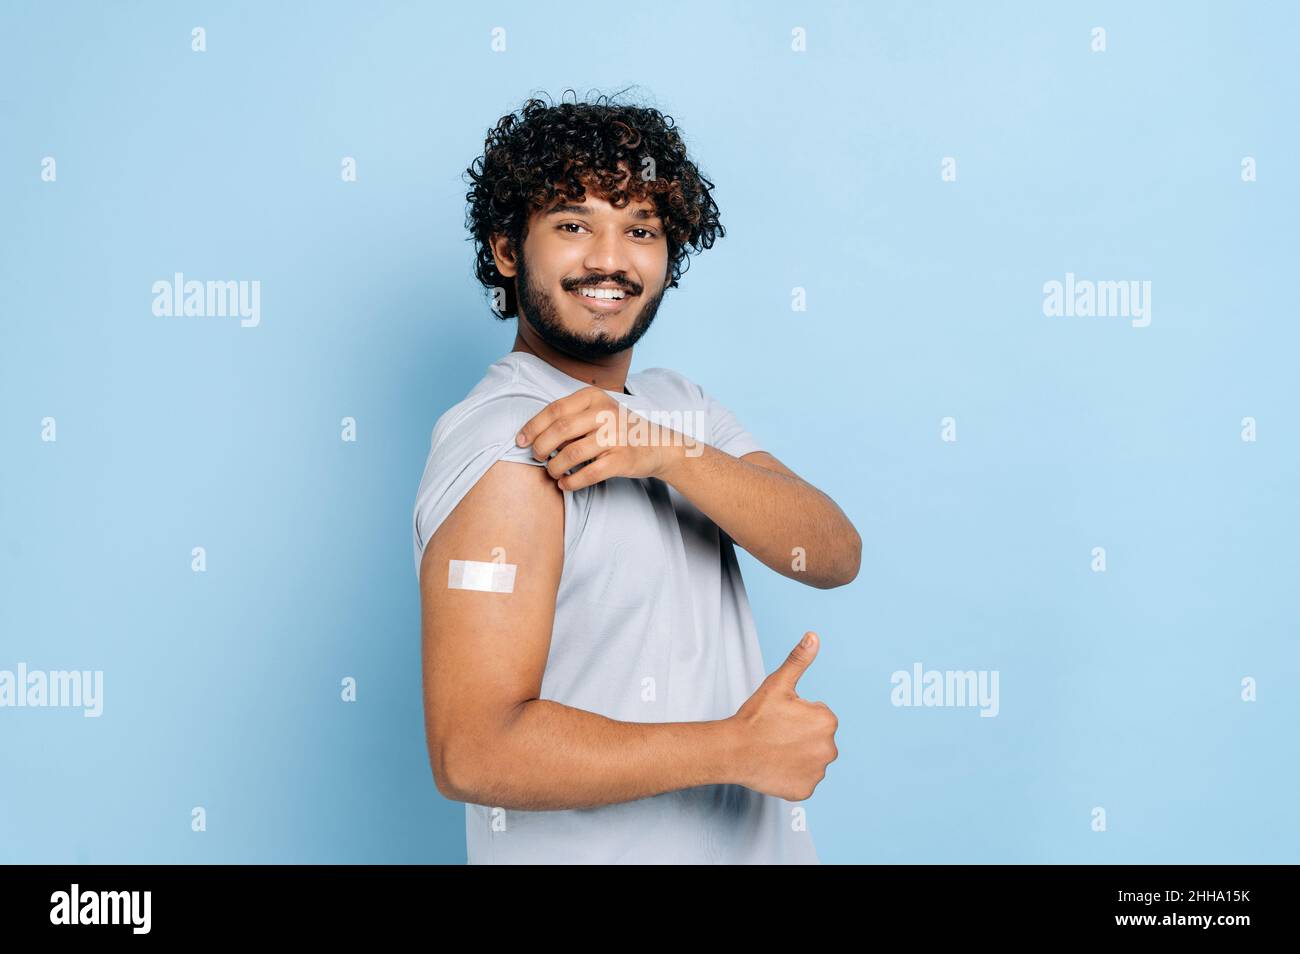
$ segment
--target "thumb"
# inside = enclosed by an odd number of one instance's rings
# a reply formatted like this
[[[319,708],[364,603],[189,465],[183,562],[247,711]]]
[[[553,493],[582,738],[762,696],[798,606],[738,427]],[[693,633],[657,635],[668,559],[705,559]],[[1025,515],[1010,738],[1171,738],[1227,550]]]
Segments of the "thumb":
[[[807,631],[800,643],[791,652],[783,664],[771,674],[770,679],[773,683],[794,692],[797,682],[816,656],[819,646],[819,638],[815,632]]]

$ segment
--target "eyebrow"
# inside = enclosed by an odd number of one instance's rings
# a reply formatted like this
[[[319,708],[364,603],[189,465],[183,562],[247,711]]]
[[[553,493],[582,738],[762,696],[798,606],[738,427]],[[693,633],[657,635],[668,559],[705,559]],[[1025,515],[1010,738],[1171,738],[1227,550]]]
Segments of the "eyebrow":
[[[593,208],[587,204],[562,203],[553,207],[545,213],[546,217],[557,215],[567,214],[586,215],[591,214]],[[660,218],[657,212],[643,208],[638,208],[631,211],[633,217],[640,220]]]

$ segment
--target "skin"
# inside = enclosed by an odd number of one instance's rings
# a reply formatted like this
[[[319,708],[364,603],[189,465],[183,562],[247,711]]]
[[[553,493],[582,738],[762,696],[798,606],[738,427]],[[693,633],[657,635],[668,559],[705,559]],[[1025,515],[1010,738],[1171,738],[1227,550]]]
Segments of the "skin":
[[[426,741],[438,790],[450,799],[525,811],[578,808],[622,802],[696,785],[734,783],[789,800],[807,799],[839,753],[833,740],[839,721],[826,704],[798,697],[797,681],[819,651],[818,635],[810,631],[731,718],[705,722],[647,723],[618,721],[539,697],[550,641],[563,560],[564,492],[617,476],[659,478],[674,487],[740,545],[776,572],[820,588],[845,585],[859,572],[860,536],[834,502],[765,451],[734,457],[703,444],[638,444],[601,438],[601,412],[617,412],[618,403],[601,389],[623,391],[636,339],[644,332],[668,280],[668,245],[652,203],[644,200],[618,210],[589,191],[580,211],[533,214],[522,249],[533,302],[543,301],[551,331],[521,314],[514,350],[527,351],[591,386],[552,403],[524,425],[520,442],[540,461],[559,451],[543,468],[497,461],[461,501],[428,543],[421,566]],[[452,559],[491,561],[497,547],[519,568],[512,594],[446,588],[447,565]],[[611,279],[633,293],[619,312],[600,312],[567,291],[576,284]],[[498,268],[507,278],[518,275],[519,262],[503,235],[491,243]],[[793,571],[791,552],[796,545],[806,551],[806,569]],[[568,477],[564,472],[585,461],[591,461]]]

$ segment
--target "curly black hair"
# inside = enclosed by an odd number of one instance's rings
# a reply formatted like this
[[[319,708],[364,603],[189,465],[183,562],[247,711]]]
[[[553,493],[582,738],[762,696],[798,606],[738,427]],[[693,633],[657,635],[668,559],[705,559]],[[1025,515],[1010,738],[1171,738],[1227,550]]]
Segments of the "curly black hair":
[[[516,286],[497,271],[490,245],[492,235],[507,235],[516,254],[522,248],[530,215],[563,196],[566,201],[581,200],[588,188],[618,209],[632,201],[651,200],[663,221],[672,276],[666,287],[675,287],[688,266],[688,252],[711,248],[717,237],[726,235],[711,192],[713,185],[691,160],[672,118],[653,108],[616,103],[613,97],[602,95],[589,102],[576,102],[548,103],[535,97],[527,100],[518,112],[503,116],[488,133],[483,154],[469,166],[466,225],[476,246],[474,273],[486,289],[504,288],[506,301],[497,316],[503,320],[518,315]],[[626,163],[627,172],[620,172],[620,163]],[[643,170],[654,171],[647,179]]]

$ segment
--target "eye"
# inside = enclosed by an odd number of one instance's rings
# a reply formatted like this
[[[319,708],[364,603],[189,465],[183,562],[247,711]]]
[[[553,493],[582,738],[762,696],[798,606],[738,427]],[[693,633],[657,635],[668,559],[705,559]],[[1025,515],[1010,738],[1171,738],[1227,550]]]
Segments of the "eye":
[[[573,222],[565,222],[556,227],[560,230],[567,230],[570,225],[576,228],[581,228],[585,227],[579,223]],[[569,234],[575,234],[570,232]]]
[[[653,239],[657,236],[652,230],[641,227],[636,227],[632,231],[642,232],[646,233],[645,238],[649,239]]]

